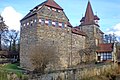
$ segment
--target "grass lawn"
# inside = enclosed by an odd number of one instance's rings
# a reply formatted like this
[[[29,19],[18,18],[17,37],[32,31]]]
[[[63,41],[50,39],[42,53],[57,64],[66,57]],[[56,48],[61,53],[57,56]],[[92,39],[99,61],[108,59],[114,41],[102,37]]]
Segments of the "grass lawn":
[[[0,68],[4,69],[8,69],[19,70],[23,70],[23,69],[18,67],[17,64],[9,64],[11,63],[4,65]]]
[[[23,69],[18,67],[17,64],[7,64],[0,66],[0,77],[3,76],[3,78],[6,77],[7,74],[9,73],[13,73],[17,74],[18,77],[20,77],[24,74],[22,73]],[[3,73],[4,75],[5,76],[2,75]],[[0,78],[0,80],[1,80],[1,79]]]

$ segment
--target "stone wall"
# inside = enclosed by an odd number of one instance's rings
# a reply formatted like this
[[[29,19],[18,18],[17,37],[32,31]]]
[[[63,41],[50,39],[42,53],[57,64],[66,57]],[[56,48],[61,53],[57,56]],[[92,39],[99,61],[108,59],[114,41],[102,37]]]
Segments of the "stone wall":
[[[86,68],[77,68],[71,69],[57,70],[50,73],[48,73],[44,75],[40,76],[36,76],[35,78],[35,75],[33,79],[28,79],[31,80],[39,79],[42,80],[59,80],[58,78],[62,78],[60,80],[79,80],[87,77],[90,77],[98,75],[104,74],[112,70],[116,70],[116,68],[118,68],[117,64],[111,63],[107,64],[103,64],[99,65],[101,64],[98,65],[85,67]]]
[[[30,67],[31,63],[29,63],[29,55],[30,47],[31,45],[35,45],[35,44],[37,40],[36,36],[37,38],[36,33],[36,27],[35,27],[37,22],[35,22],[36,16],[37,15],[33,16],[21,22],[21,26],[20,39],[20,61],[21,67],[28,69],[26,68],[33,69]],[[34,23],[31,23],[31,19],[33,22]]]
[[[81,36],[81,35],[74,34],[71,32],[71,28],[67,27],[63,28],[58,28],[51,26],[43,26],[39,25],[37,28],[38,43],[40,43],[44,41],[48,40],[50,44],[48,45],[55,45],[57,48],[58,57],[60,58],[60,64],[62,64],[58,66],[65,68],[66,68],[71,65],[78,65],[76,64],[80,63],[80,57],[78,51],[81,49],[85,48],[85,36]]]
[[[28,69],[32,69],[30,65],[31,65],[29,57],[30,53],[30,47],[33,45],[41,45],[39,44],[44,42],[42,41],[48,41],[49,45],[56,45],[56,48],[58,52],[57,52],[60,59],[60,63],[61,62],[59,66],[62,67],[66,68],[71,65],[78,65],[76,64],[80,63],[80,57],[78,51],[81,49],[85,48],[85,36],[74,34],[71,32],[71,28],[67,27],[63,28],[56,27],[44,25],[44,26],[39,24],[37,27],[33,27],[31,26],[24,28],[21,32],[21,43],[20,58],[21,66],[26,68]]]
[[[84,33],[85,31],[87,36],[86,43],[95,45],[99,45],[98,44],[103,42],[103,35],[101,31],[102,30],[100,30],[98,25],[92,24],[93,25],[89,25],[81,26],[81,29]]]

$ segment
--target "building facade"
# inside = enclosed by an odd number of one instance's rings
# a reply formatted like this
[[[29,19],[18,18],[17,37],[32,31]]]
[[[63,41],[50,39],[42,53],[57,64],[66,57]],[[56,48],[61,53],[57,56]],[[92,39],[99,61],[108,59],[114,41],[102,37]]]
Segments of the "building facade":
[[[88,3],[85,15],[80,21],[81,23],[80,25],[76,27],[72,27],[72,26],[69,21],[69,20],[64,11],[54,0],[48,0],[44,2],[33,8],[21,21],[21,29],[20,52],[20,61],[21,67],[31,70],[33,70],[32,64],[31,64],[29,55],[31,54],[30,50],[33,45],[39,45],[45,43],[43,42],[48,42],[50,46],[56,46],[57,53],[60,59],[58,68],[66,68],[70,66],[76,65],[80,63],[80,59],[79,50],[84,49],[90,44],[98,45],[98,44],[102,43],[102,39],[103,33],[99,28],[100,28],[99,24],[97,23],[99,19],[97,16],[98,15],[94,15],[90,2],[88,2]],[[92,57],[93,57],[91,61],[96,59],[96,54],[94,53],[93,52]],[[84,58],[83,56],[83,60],[84,62]]]

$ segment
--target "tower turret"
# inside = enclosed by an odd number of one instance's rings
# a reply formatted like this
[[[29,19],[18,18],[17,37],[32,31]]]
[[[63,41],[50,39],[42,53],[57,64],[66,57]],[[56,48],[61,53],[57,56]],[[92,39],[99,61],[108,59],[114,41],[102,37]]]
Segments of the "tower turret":
[[[102,42],[102,38],[103,32],[102,34],[100,29],[99,28],[98,20],[99,22],[100,18],[96,15],[94,15],[90,1],[88,1],[87,8],[86,9],[85,16],[81,18],[83,19],[80,20],[81,24],[80,25],[82,31],[85,32],[86,32],[87,36],[87,41],[86,39],[87,44],[95,45],[96,44],[97,45]]]
[[[88,4],[86,10],[85,16],[80,20],[82,26],[83,25],[87,25],[94,24],[98,24],[98,20],[100,20],[98,16],[96,15],[94,15],[91,4],[90,5],[90,1],[88,1]]]

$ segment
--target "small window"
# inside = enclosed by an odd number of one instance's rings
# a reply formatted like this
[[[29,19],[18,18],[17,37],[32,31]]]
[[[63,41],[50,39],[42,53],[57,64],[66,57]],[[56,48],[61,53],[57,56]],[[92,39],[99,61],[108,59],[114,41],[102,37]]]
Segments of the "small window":
[[[58,9],[56,9],[56,12],[58,12]]]
[[[62,22],[62,28],[66,27],[65,26],[64,22]]]
[[[32,19],[31,21],[31,25],[33,23]]]
[[[34,21],[35,22],[37,22],[36,18]]]
[[[48,26],[52,26],[52,22],[49,18],[48,22]]]
[[[59,9],[58,12],[61,12]]]
[[[23,24],[23,26],[26,26],[26,24]]]
[[[56,27],[60,26],[58,25],[58,21],[55,22],[55,27]]]
[[[26,24],[29,25],[29,22]]]
[[[45,23],[45,19],[41,19],[41,25],[44,25]]]

